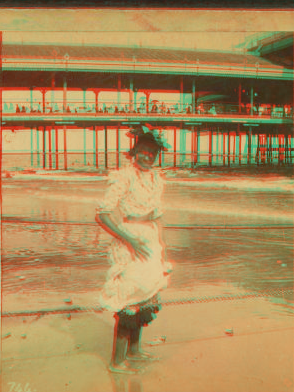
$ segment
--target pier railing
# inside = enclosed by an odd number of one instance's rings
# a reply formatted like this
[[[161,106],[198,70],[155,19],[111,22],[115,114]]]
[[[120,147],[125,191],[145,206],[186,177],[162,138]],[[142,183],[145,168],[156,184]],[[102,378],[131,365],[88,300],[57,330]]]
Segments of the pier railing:
[[[122,116],[132,114],[143,114],[168,116],[185,115],[190,116],[194,114],[207,116],[208,115],[214,116],[231,115],[261,116],[269,116],[273,118],[289,118],[293,117],[293,108],[291,105],[259,104],[243,104],[239,105],[235,103],[201,103],[193,109],[192,104],[187,104],[164,102],[157,101],[147,107],[145,103],[138,104],[120,103],[107,101],[99,102],[99,104],[92,103],[88,103],[81,101],[68,101],[65,106],[59,101],[48,104],[34,103],[25,103],[8,101],[4,101],[2,107],[3,114],[19,114],[23,115],[28,114],[32,115],[49,114],[63,115],[72,113],[77,115],[82,114],[113,115],[118,115]]]

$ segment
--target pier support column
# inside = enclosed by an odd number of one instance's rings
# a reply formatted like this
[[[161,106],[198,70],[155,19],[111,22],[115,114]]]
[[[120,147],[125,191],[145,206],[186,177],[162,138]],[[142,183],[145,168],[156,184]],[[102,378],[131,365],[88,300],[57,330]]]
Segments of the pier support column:
[[[288,137],[289,153],[289,163],[292,164],[292,147],[291,140],[292,142],[291,138],[291,134],[289,134]]]
[[[86,137],[87,129],[85,128],[83,128],[83,150],[84,162],[84,166],[87,166],[87,152]]]
[[[117,150],[116,159],[117,169],[119,169],[120,165],[120,131],[119,126],[116,131]]]
[[[272,164],[273,156],[273,145],[272,141],[273,137],[270,133],[269,138],[269,160],[270,164]]]
[[[159,160],[159,166],[162,167],[164,166],[165,155],[164,150],[162,150],[160,151]],[[164,132],[164,136],[166,136],[166,132],[164,129],[163,134]]]
[[[174,167],[176,167],[176,160],[177,156],[176,158],[177,150],[177,128],[174,128]]]
[[[191,168],[195,167],[194,166],[194,162],[195,148],[195,140],[194,136],[195,132],[195,126],[191,128]]]
[[[95,111],[97,114],[99,110],[98,109],[98,98],[100,91],[99,89],[94,89],[95,99]]]
[[[230,166],[230,130],[228,130],[228,132],[227,137],[228,135],[227,144],[227,148],[228,162],[228,166]]]
[[[59,128],[55,127],[55,167],[57,171],[59,168],[59,155],[58,150],[59,152],[58,143],[58,129]]]
[[[36,128],[37,144],[37,167],[41,166],[40,165],[40,146],[39,133],[40,135],[39,127]]]
[[[49,160],[49,168],[51,171],[52,167],[52,134],[51,132],[52,130],[50,126],[48,129],[48,137],[49,141],[48,144]]]
[[[31,128],[30,137],[31,135],[31,165],[32,169],[34,165],[34,136],[33,138],[34,134],[34,130],[35,129]]]
[[[236,132],[233,132],[233,163],[235,163],[236,149]]]
[[[286,135],[284,136],[285,144],[285,163],[288,164],[288,135]]]
[[[280,156],[279,147],[279,135],[277,134],[275,134],[275,157],[278,161],[278,165],[279,163],[279,154]]]
[[[196,126],[195,125],[192,129],[192,168],[193,166],[194,168],[198,161],[198,130]]]
[[[261,157],[261,161],[264,165],[266,163],[267,159],[267,150],[268,152],[267,143],[267,136],[268,135],[264,134],[262,136],[262,144]]]
[[[96,160],[96,138],[95,127],[94,125],[92,129],[93,131],[93,166],[95,166]]]
[[[63,128],[64,144],[64,169],[67,170],[67,129],[65,125]]]
[[[185,129],[181,129],[179,130],[180,134],[179,142],[180,156],[180,164],[181,166],[184,162],[185,164],[186,154],[186,131]]]
[[[195,83],[196,85],[195,79],[193,79],[192,84],[192,113],[195,114],[196,112],[196,92]]]
[[[250,114],[252,117],[253,113],[253,103],[254,105],[253,96],[253,86],[251,86],[250,99],[250,104],[251,102],[250,109]]]
[[[149,98],[151,93],[148,91],[144,91],[144,93],[146,96],[146,113],[149,113]]]
[[[132,149],[133,145],[133,138],[131,137],[129,137],[130,147],[129,145],[130,151]],[[130,131],[130,128],[129,129]]]
[[[282,163],[285,163],[285,140],[286,138],[284,134],[282,134],[281,137],[281,143],[282,147],[281,152],[281,159]]]
[[[104,138],[105,138],[104,142],[105,146],[104,145],[105,151],[105,168],[108,168],[108,147],[107,132],[107,126],[105,126],[104,129]]]
[[[33,89],[31,86],[30,91],[30,111],[33,112]]]
[[[44,125],[43,130],[43,169],[45,169],[46,165],[46,129]]]
[[[240,125],[238,125],[238,129],[239,143],[239,164],[241,167],[242,161],[242,135],[240,131]]]
[[[209,165],[211,168],[212,164],[212,129],[210,129],[209,132]]]
[[[50,133],[51,131],[52,145],[51,153],[52,155],[52,169],[55,168],[56,163],[55,158],[55,130],[53,126],[51,126]]]
[[[194,127],[192,127],[191,132],[191,168],[193,168],[194,164]]]
[[[45,112],[45,99],[46,91],[48,90],[44,89],[41,89],[42,97],[42,110],[44,114]]]
[[[226,151],[225,144],[225,133],[223,130],[223,166],[225,166],[226,158],[225,149]]]
[[[271,164],[272,162],[272,136],[270,133],[268,136],[268,163]]]
[[[265,141],[266,147],[265,145],[266,157],[266,162],[269,163],[269,134],[268,134],[266,135],[265,136]]]
[[[83,93],[83,106],[86,112],[86,106],[87,102],[86,97],[86,89],[84,88],[82,89]]]
[[[278,165],[280,165],[282,159],[281,148],[282,144],[281,143],[281,136],[279,133],[278,138]]]
[[[261,135],[258,134],[257,137],[257,144],[256,155],[255,160],[258,166],[259,166],[260,161],[259,163],[260,147],[260,139]]]
[[[63,112],[66,113],[67,105],[67,81],[65,77],[63,79]]]
[[[197,128],[197,134],[195,135],[196,137],[196,163],[200,162],[201,161],[200,148],[200,130],[201,129]]]
[[[251,149],[252,133],[252,129],[253,128],[249,127],[249,131],[247,132],[248,142],[247,160],[247,163],[250,164],[251,162]]]
[[[129,109],[130,113],[132,113],[134,109],[134,89],[133,78],[130,78],[130,82],[129,95]]]
[[[94,164],[97,169],[98,169],[98,137],[98,133],[97,126],[93,126],[93,138],[94,156]]]
[[[286,138],[284,134],[282,134],[282,153],[283,163],[285,163],[285,146]]]
[[[219,153],[218,149],[219,145],[218,147],[219,139],[219,134],[218,127],[216,128],[215,139],[215,144],[216,150],[215,152],[216,162],[218,162],[219,154],[217,153]]]

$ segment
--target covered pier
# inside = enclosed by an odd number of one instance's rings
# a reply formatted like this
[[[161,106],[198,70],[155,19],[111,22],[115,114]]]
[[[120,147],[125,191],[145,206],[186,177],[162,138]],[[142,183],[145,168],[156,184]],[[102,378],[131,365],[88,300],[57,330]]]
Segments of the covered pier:
[[[118,167],[124,164],[125,154],[131,144],[125,134],[132,125],[149,123],[163,130],[171,146],[170,150],[159,157],[158,164],[163,167],[194,167],[203,165],[292,164],[293,139],[293,70],[253,54],[246,54],[134,48],[97,47],[79,47],[40,45],[4,45],[2,57],[3,73],[2,105],[3,159],[3,168],[19,167],[52,169],[56,170],[83,167],[90,169]]]

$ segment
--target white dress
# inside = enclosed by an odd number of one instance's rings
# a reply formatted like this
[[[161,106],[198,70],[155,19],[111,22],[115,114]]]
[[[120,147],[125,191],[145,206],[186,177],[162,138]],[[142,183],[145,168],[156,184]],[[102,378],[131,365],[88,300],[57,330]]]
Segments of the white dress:
[[[157,169],[142,171],[131,164],[109,175],[109,184],[103,200],[96,209],[97,213],[105,212],[112,213],[116,216],[118,226],[123,230],[146,241],[150,255],[143,261],[132,253],[129,249],[120,239],[113,237],[109,252],[109,259],[111,266],[108,272],[106,282],[102,290],[99,300],[102,307],[113,312],[117,312],[128,306],[142,303],[150,299],[167,285],[163,255],[163,245],[160,238],[157,224],[155,220],[143,221],[125,221],[124,218],[131,217],[141,218],[153,212],[157,218],[162,214],[161,201],[164,185],[163,179]]]

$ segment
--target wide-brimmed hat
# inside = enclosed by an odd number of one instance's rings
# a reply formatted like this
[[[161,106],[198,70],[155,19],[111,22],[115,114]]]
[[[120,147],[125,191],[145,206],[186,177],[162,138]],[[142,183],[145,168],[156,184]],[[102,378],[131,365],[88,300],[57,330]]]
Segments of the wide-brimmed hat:
[[[143,139],[147,140],[148,139],[158,145],[159,149],[166,151],[171,147],[167,142],[164,137],[162,128],[154,127],[149,124],[146,124],[142,125],[134,126],[126,135],[135,139],[135,146]]]

